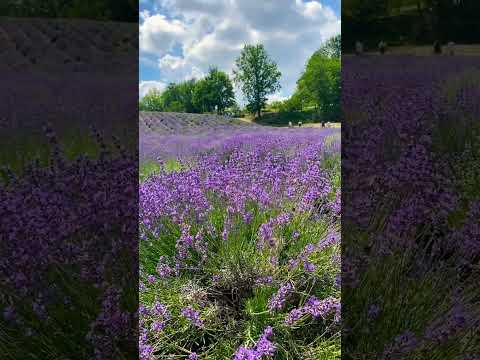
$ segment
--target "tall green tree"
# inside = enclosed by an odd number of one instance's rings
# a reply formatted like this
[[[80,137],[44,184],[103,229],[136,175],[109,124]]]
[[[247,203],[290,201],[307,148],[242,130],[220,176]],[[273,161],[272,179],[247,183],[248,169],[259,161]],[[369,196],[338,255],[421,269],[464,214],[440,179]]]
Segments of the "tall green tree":
[[[330,58],[340,59],[341,57],[341,35],[339,34],[327,40],[323,46],[318,50],[323,56]]]
[[[258,117],[261,117],[261,111],[264,107],[266,103],[268,95],[274,93],[280,89],[280,85],[279,80],[282,74],[278,69],[277,65],[268,55],[263,45],[245,45],[240,55],[236,60],[235,65],[235,69],[233,70],[235,83],[240,87],[247,101],[247,106],[248,110],[256,113]]]
[[[177,85],[177,89],[179,96],[179,100],[182,105],[182,112],[195,113],[199,111],[195,106],[193,100],[193,96],[196,83],[196,79],[191,79],[186,81],[182,82]]]
[[[210,94],[208,82],[204,79],[200,79],[196,84],[194,89],[193,94],[192,100],[195,107],[199,113],[202,113],[211,111],[212,107],[211,99],[209,95]]]
[[[327,42],[324,46],[315,52],[308,61],[306,65],[305,70],[300,78],[297,82],[297,92],[305,103],[315,105],[320,112],[323,120],[338,121],[341,119],[341,107],[340,103],[341,97],[341,70],[340,59],[335,52],[326,51],[332,42]]]
[[[162,95],[161,93],[158,89],[154,88],[149,90],[147,94],[140,99],[139,106],[139,110],[142,111],[163,111],[163,104]]]
[[[162,94],[161,98],[163,105],[163,111],[172,112],[187,112],[191,113],[198,112],[193,102],[193,95],[196,83],[196,79],[192,79],[177,84],[175,83],[170,83]]]
[[[205,79],[210,89],[211,104],[216,108],[218,113],[223,113],[226,108],[231,106],[235,103],[235,99],[232,82],[228,76],[225,72],[221,71],[218,68],[212,67],[209,72]]]
[[[230,80],[227,74],[215,67],[212,67],[205,78],[197,82],[194,90],[193,99],[194,105],[202,112],[210,112],[216,109],[218,114],[224,113],[225,109],[235,104],[235,99],[232,82]]]

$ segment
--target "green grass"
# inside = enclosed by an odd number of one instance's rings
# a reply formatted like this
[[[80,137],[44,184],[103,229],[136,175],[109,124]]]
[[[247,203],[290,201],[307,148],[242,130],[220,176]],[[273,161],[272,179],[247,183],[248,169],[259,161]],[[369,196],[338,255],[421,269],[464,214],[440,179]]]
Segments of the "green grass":
[[[26,167],[36,161],[42,166],[46,166],[51,162],[52,147],[47,138],[43,133],[36,133],[26,132],[23,134],[15,134],[15,136],[9,136],[3,133],[0,139],[0,163],[3,167],[7,167],[18,176],[22,175]],[[97,158],[101,150],[101,146],[96,139],[88,129],[72,129],[56,134],[60,148],[66,160],[71,161],[75,159],[79,156],[85,156],[93,159]],[[117,136],[120,140],[123,148],[129,151],[137,147],[137,140],[124,136],[120,136],[118,131]],[[107,150],[114,154],[119,151],[113,142],[113,138],[105,135],[105,143]],[[0,178],[4,176],[0,173]]]
[[[312,123],[321,123],[318,113],[313,109],[310,109],[302,111],[278,112],[267,112],[263,113],[261,117],[253,119],[253,122],[261,125],[268,126],[281,127],[288,126],[289,122],[292,122],[293,125],[297,125],[298,122],[302,122],[303,124]]]
[[[143,182],[149,178],[161,172],[162,170],[168,172],[176,172],[180,171],[186,167],[178,161],[174,159],[169,159],[162,165],[157,161],[152,160],[148,160],[140,162],[139,169],[139,176],[140,182]]]

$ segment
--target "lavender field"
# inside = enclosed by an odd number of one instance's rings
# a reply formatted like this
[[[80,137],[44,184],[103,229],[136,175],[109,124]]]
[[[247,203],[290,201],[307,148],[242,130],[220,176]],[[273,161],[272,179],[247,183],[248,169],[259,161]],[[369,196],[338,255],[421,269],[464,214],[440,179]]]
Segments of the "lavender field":
[[[178,123],[185,123],[184,129],[175,129],[175,114],[149,114],[141,116],[140,137],[141,180],[140,189],[140,359],[178,358],[191,359],[337,359],[340,355],[340,253],[340,131],[335,129],[275,129],[244,124],[232,119],[197,115],[178,115]]]
[[[480,278],[478,263],[480,257],[479,216],[480,162],[480,60],[474,56],[366,56],[343,59],[343,106],[345,121],[342,130],[343,149],[342,156],[343,197],[342,202],[342,312],[342,353],[353,359],[367,358],[449,360],[478,359],[480,355],[478,286]]]
[[[18,172],[36,157],[44,165],[48,163],[49,144],[42,129],[48,122],[60,139],[66,156],[70,159],[81,153],[91,155],[99,154],[89,128],[92,124],[107,137],[114,134],[132,149],[137,147],[137,136],[126,130],[134,127],[137,116],[137,103],[135,81],[139,70],[131,65],[137,62],[137,42],[136,27],[126,23],[113,23],[84,20],[39,19],[8,18],[2,17],[0,23],[0,77],[4,86],[0,88],[0,162]]]
[[[137,78],[138,74],[136,49],[138,41],[136,24],[79,20],[8,18],[0,17],[0,98],[0,259],[0,313],[0,349],[2,359],[130,358],[137,356],[137,294],[136,289],[138,264],[136,212],[138,203],[137,178]]]

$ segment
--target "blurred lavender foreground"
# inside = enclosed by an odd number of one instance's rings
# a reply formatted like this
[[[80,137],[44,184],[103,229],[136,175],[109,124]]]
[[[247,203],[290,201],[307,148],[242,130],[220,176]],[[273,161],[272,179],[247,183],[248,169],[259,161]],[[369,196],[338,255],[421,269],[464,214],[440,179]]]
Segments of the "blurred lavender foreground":
[[[480,222],[480,56],[438,56],[366,55],[357,57],[345,56],[342,61],[344,122],[342,137],[342,181],[343,185],[342,212],[342,355],[349,359],[414,359],[447,360],[477,359],[480,355],[480,303],[479,298]]]
[[[0,161],[2,166],[0,184],[0,358],[5,359],[130,359],[138,357],[137,342],[137,321],[138,295],[135,285],[138,280],[137,221],[138,195],[137,144],[138,135],[137,104],[138,78],[138,26],[133,24],[76,20],[0,18]]]

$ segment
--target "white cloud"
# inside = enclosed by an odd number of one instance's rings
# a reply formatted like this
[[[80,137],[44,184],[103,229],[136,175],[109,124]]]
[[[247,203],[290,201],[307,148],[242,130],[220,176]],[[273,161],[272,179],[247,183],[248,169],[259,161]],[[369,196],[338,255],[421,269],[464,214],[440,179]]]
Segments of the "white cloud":
[[[139,92],[140,98],[141,98],[147,94],[150,90],[155,88],[159,90],[159,91],[163,91],[166,87],[166,83],[159,81],[141,81],[139,85]]]
[[[171,20],[160,14],[150,15],[151,13],[143,11],[141,14],[143,21],[140,25],[139,34],[139,44],[141,52],[153,54],[161,56],[172,50],[173,46],[177,43],[181,43],[183,37],[187,35],[187,30],[185,24],[178,20]]]
[[[283,101],[288,99],[288,97],[280,95],[280,93],[276,93],[271,95],[268,97],[268,102],[270,103],[276,101]]]
[[[282,0],[155,0],[164,13],[154,15],[146,13],[140,30],[140,53],[148,53],[157,55],[161,81],[180,81],[190,77],[196,77],[207,72],[209,67],[214,65],[230,74],[235,61],[245,43],[262,43],[274,61],[276,61],[282,74],[281,84],[283,89],[277,94],[272,96],[279,99],[290,96],[309,56],[320,47],[323,42],[340,32],[341,26],[340,19],[331,8],[318,1]]]
[[[183,57],[173,56],[168,54],[159,59],[158,64],[160,71],[161,75],[161,79],[166,82],[170,82],[181,81],[190,79],[195,78],[200,78],[204,76],[204,72]]]

